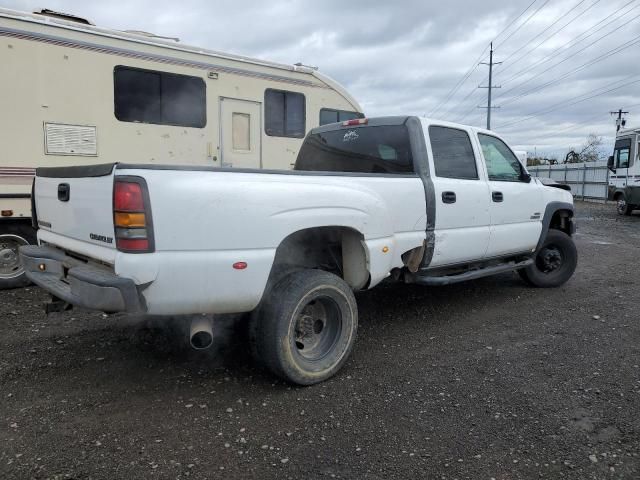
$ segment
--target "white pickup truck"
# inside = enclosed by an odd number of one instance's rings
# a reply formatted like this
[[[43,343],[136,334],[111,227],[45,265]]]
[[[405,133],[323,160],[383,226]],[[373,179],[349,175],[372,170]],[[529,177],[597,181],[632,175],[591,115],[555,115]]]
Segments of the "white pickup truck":
[[[38,227],[39,246],[22,246],[20,256],[28,277],[60,301],[103,311],[167,315],[250,312],[251,337],[260,360],[274,373],[297,384],[313,384],[332,376],[345,362],[355,341],[358,319],[354,291],[372,288],[384,280],[439,286],[516,269],[527,283],[539,287],[558,287],[572,276],[578,259],[571,236],[574,232],[572,195],[565,186],[532,179],[504,141],[490,131],[416,117],[385,117],[346,121],[317,128],[308,133],[293,171],[273,171],[154,165],[112,164],[81,167],[39,168],[35,177],[33,215]],[[192,345],[205,348],[211,341],[211,326],[198,315],[192,326]]]

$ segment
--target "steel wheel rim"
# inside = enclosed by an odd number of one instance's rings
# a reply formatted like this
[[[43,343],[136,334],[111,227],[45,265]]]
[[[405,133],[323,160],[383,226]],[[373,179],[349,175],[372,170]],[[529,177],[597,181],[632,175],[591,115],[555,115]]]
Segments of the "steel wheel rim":
[[[306,361],[313,362],[323,359],[332,352],[340,337],[342,326],[342,319],[339,307],[335,300],[327,296],[319,296],[309,300],[302,308],[297,315],[293,331],[293,348],[297,355]]]
[[[19,247],[30,244],[25,239],[17,235],[9,234],[0,235],[0,279],[8,279],[15,278],[23,274],[24,270],[20,264],[18,251]]]
[[[536,258],[536,266],[542,273],[549,274],[555,272],[561,268],[564,262],[564,257],[560,248],[554,245],[548,245],[541,249]]]

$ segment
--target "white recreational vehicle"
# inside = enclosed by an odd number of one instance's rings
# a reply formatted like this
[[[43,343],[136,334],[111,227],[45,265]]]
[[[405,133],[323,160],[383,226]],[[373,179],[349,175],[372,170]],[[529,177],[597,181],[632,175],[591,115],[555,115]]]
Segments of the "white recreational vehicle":
[[[608,158],[608,167],[611,171],[609,178],[608,195],[609,199],[616,201],[617,212],[622,215],[630,215],[634,209],[640,209],[640,129],[621,129],[617,134],[613,155]]]
[[[141,32],[113,30],[97,27],[85,19],[44,9],[33,14],[0,9],[0,146],[0,289],[19,285],[25,282],[16,252],[19,246],[35,240],[30,224],[29,196],[36,167],[121,162],[174,164],[184,162],[223,167],[287,169],[292,167],[305,134],[318,125],[362,117],[362,108],[342,86],[314,69],[300,65],[286,65],[187,46],[173,39]]]

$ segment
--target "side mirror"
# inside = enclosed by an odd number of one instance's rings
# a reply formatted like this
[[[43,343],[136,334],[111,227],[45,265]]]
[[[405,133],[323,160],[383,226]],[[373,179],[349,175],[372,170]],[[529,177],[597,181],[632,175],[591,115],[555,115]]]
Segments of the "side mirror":
[[[616,171],[616,169],[614,167],[614,158],[613,156],[609,156],[608,158],[607,165],[608,169],[615,173]]]
[[[522,175],[522,182],[526,183],[530,183],[532,178],[530,174],[526,172],[523,172]]]

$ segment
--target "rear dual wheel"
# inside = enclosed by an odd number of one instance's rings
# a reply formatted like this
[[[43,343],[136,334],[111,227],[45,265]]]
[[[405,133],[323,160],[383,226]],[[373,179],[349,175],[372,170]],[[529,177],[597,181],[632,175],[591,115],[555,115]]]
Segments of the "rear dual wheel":
[[[292,383],[303,385],[310,385],[330,378],[343,366],[352,351],[357,331],[357,306],[351,287],[339,277],[321,270],[302,270],[286,276],[273,287],[258,310],[252,317],[250,333],[257,360],[265,365],[271,372]]]
[[[21,223],[7,222],[4,224],[0,224],[0,289],[4,289],[15,288],[25,286],[30,283],[25,274],[19,259],[19,248],[22,246],[36,243],[36,235],[34,229],[29,225]]]

